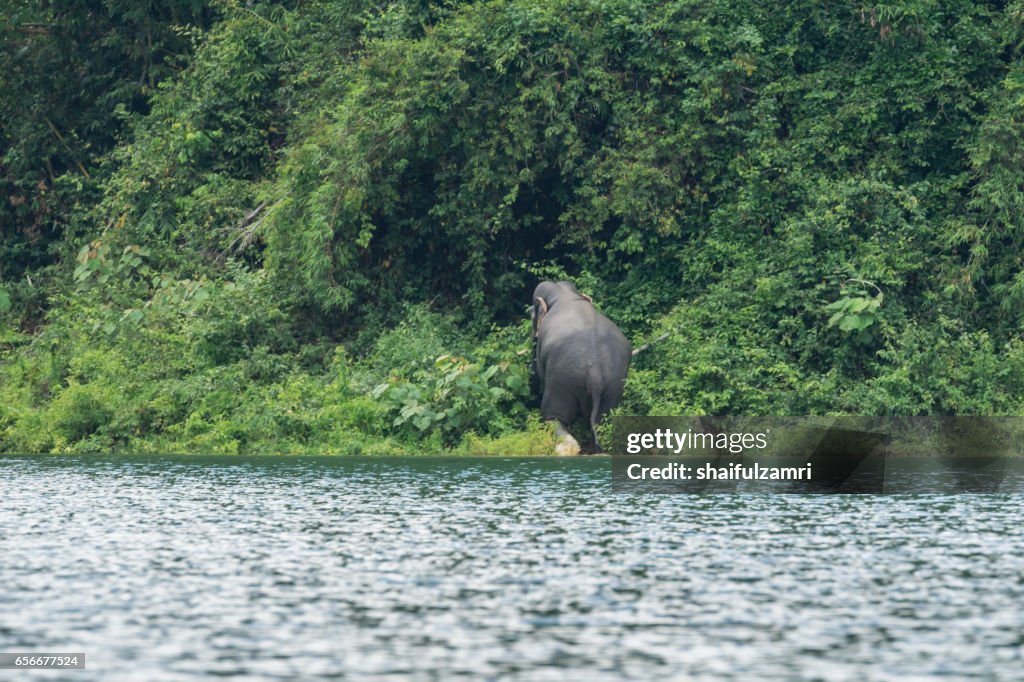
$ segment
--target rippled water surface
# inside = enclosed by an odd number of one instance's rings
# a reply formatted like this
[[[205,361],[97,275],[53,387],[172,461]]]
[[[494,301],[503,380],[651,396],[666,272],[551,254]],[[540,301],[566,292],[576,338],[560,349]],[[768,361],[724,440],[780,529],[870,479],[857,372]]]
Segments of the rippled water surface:
[[[261,679],[520,679],[524,680],[795,679],[1022,679],[1024,675],[1024,497],[1017,495],[906,496],[632,495],[612,493],[608,459],[414,459],[0,458],[0,651],[85,651],[87,670],[58,672],[0,671],[0,679],[133,680]]]

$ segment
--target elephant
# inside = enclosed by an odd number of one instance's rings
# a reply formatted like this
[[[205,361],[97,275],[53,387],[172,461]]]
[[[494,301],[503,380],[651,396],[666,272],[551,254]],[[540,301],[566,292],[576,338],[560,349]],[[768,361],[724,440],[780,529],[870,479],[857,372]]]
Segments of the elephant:
[[[567,282],[543,281],[534,290],[531,312],[534,345],[533,366],[541,393],[541,415],[546,420],[554,420],[559,441],[556,454],[579,454],[580,446],[567,430],[579,416],[588,417],[596,451],[601,451],[596,428],[604,416],[621,401],[632,354],[630,343],[614,323],[595,309],[591,298],[579,292],[574,284]]]

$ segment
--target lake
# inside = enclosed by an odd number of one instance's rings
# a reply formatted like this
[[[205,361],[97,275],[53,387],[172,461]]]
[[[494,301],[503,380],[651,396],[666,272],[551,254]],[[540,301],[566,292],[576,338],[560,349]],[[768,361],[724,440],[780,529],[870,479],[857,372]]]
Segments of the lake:
[[[644,495],[612,492],[610,459],[71,457],[9,457],[0,459],[0,651],[86,652],[86,670],[0,672],[0,680],[399,679],[619,680],[734,679],[890,680],[894,678],[1020,680],[1024,666],[1024,495]]]

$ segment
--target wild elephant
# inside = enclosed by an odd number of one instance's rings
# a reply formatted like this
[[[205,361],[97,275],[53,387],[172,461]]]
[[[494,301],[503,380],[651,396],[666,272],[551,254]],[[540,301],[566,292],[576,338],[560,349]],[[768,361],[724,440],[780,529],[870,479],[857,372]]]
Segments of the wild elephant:
[[[580,415],[588,418],[596,450],[601,451],[596,429],[604,415],[621,401],[632,354],[630,343],[614,323],[595,309],[591,299],[580,293],[572,283],[544,281],[534,291],[531,313],[534,343],[534,368],[541,390],[541,412],[544,419],[556,421],[556,433],[560,439],[556,452],[560,454],[577,454],[580,446],[567,430]]]

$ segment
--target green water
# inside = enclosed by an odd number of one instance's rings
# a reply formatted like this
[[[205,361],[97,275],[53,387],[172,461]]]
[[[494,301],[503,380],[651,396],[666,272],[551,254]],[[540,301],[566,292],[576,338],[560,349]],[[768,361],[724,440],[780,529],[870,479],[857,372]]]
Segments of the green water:
[[[619,680],[702,679],[1020,679],[1024,644],[1024,553],[1021,549],[1024,497],[1019,495],[813,496],[791,495],[640,495],[612,493],[608,459],[78,458],[0,458],[0,651],[85,651],[86,671],[26,673],[0,670],[0,680],[405,679]]]

